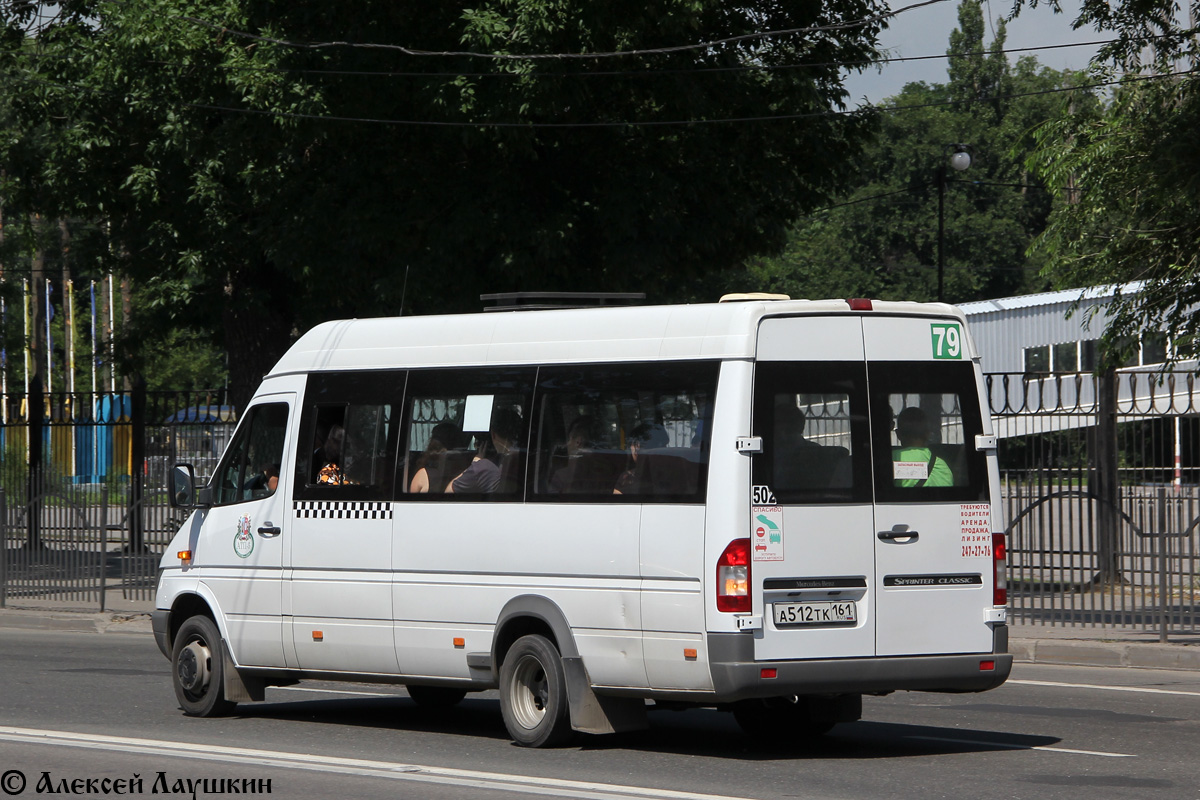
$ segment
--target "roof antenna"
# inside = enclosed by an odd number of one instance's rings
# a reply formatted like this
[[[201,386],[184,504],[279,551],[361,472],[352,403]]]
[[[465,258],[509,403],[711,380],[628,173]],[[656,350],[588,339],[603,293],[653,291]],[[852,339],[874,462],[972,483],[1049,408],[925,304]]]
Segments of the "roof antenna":
[[[409,274],[410,264],[406,264],[405,275],[402,287],[402,297],[399,312],[399,316],[403,316],[404,302],[405,302],[407,283]]]

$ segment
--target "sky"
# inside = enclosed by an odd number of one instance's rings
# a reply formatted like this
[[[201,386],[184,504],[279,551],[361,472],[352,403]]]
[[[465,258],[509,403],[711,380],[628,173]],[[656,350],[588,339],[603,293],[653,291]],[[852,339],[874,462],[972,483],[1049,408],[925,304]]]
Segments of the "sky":
[[[957,27],[958,0],[947,1],[903,12],[891,20],[889,29],[881,33],[880,42],[892,57],[914,57],[946,54],[951,31]],[[1079,0],[1062,0],[1064,13],[1055,15],[1049,7],[1023,8],[1019,17],[1007,23],[1006,49],[1094,41],[1107,38],[1091,29],[1071,30],[1071,23],[1078,14]],[[946,59],[940,59],[885,64],[880,73],[873,70],[849,76],[846,81],[853,107],[864,102],[879,103],[899,93],[905,84],[912,82],[943,83],[947,82]],[[1033,55],[1042,65],[1058,69],[1083,69],[1097,50],[1098,46],[1079,46],[1008,55],[1012,64],[1021,55]],[[992,21],[986,29],[986,43],[990,45],[996,19],[1011,12],[1011,0],[986,0],[984,6],[985,21]],[[891,9],[899,9],[912,4],[917,0],[888,0]]]

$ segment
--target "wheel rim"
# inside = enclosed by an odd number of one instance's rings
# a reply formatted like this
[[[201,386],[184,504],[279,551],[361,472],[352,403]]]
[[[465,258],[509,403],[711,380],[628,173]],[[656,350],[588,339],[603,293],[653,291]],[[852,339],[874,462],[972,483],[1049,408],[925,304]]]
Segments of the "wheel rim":
[[[202,640],[193,640],[180,650],[176,665],[177,674],[180,685],[188,696],[194,698],[199,698],[204,696],[208,689],[211,677],[211,651]]]
[[[515,721],[526,729],[534,729],[543,721],[548,711],[549,699],[549,683],[546,671],[539,659],[525,654],[515,666],[511,681],[512,710]]]

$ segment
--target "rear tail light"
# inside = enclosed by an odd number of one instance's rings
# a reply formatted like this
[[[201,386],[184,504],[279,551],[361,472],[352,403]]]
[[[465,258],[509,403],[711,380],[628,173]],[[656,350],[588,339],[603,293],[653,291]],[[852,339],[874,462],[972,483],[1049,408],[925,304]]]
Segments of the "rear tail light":
[[[994,606],[1007,606],[1006,566],[1007,567],[1005,534],[1001,533],[992,533],[992,547],[994,570],[994,587],[993,602]]]
[[[849,298],[846,302],[848,303],[850,310],[857,311],[873,311],[872,300],[868,298]]]
[[[748,613],[752,610],[752,601],[750,591],[751,570],[750,565],[750,539],[735,539],[726,547],[718,560],[716,580],[717,594],[716,598],[718,611],[725,612]]]

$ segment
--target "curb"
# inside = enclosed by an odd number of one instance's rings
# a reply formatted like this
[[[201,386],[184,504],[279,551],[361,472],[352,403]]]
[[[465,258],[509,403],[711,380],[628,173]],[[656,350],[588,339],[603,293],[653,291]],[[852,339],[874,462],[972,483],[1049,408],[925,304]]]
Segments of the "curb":
[[[12,629],[92,633],[153,634],[149,613],[135,612],[81,612],[7,608],[0,610],[0,630],[7,628]]]
[[[1139,668],[1175,670],[1200,670],[1200,647],[1180,644],[1175,645],[1151,643],[1057,639],[1018,639],[1009,640],[1009,651],[1017,662],[1082,666]]]

